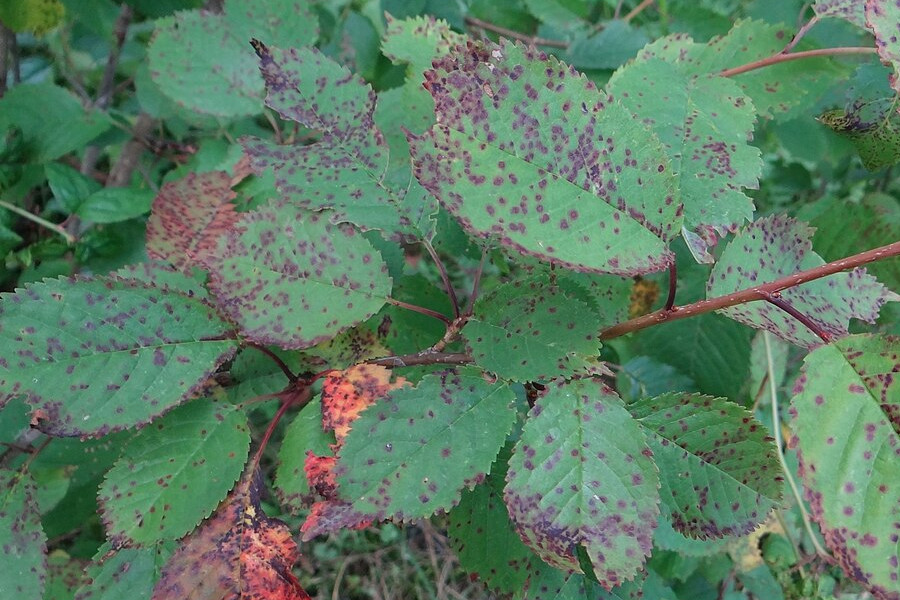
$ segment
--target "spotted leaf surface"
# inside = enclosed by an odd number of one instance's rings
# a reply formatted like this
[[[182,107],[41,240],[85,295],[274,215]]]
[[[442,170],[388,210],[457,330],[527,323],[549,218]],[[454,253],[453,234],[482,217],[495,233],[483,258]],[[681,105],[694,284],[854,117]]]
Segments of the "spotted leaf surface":
[[[435,100],[437,123],[427,134],[410,140],[417,179],[475,236],[493,239],[519,252],[575,270],[631,275],[663,269],[673,259],[666,245],[681,226],[681,207],[671,166],[658,141],[630,113],[570,67],[535,50],[505,42],[501,46],[469,44],[434,62],[434,70],[426,73],[426,85]]]
[[[707,287],[707,297],[719,296],[772,281],[787,275],[824,264],[824,260],[812,251],[812,231],[806,224],[784,216],[770,216],[752,223],[730,242],[712,271]],[[861,268],[847,273],[841,273],[783,290],[780,294],[782,299],[811,319],[825,332],[834,337],[845,337],[851,317],[874,323],[881,305],[897,297]],[[764,301],[725,308],[720,312],[752,327],[767,330],[787,341],[805,347],[821,344],[821,339],[796,319],[775,306]]]
[[[314,48],[294,48],[283,50],[255,42],[267,90],[266,104],[285,118],[322,132],[321,140],[311,145],[280,145],[258,138],[245,138],[243,143],[254,170],[258,173],[274,170],[276,189],[287,202],[316,210],[331,208],[329,216],[335,222],[349,222],[371,229],[380,229],[390,233],[415,234],[424,214],[434,213],[434,207],[420,194],[409,188],[409,176],[396,185],[386,179],[390,156],[388,145],[374,122],[375,95],[369,84]]]
[[[314,501],[314,491],[308,484],[304,469],[307,452],[311,452],[317,455],[327,455],[331,450],[331,445],[335,442],[333,434],[323,431],[320,400],[315,399],[296,415],[287,427],[278,452],[278,463],[275,477],[274,490],[283,507],[295,515]]]
[[[895,0],[866,0],[865,5],[865,13],[866,25],[875,35],[876,48],[879,56],[884,64],[891,64],[895,70],[890,79],[891,87],[900,93],[900,4]]]
[[[204,398],[191,401],[138,433],[126,446],[121,457],[108,473],[99,491],[99,501],[108,539],[117,546],[133,543],[142,544],[164,539],[176,539],[188,533],[213,511],[239,478],[249,451],[250,437],[245,414],[231,405]]]
[[[680,64],[654,58],[631,64],[616,72],[608,84],[608,91],[653,131],[666,148],[676,174],[684,208],[684,238],[697,260],[706,264],[714,261],[707,248],[716,244],[717,237],[736,230],[739,225],[752,219],[754,205],[742,188],[757,189],[762,166],[759,148],[750,145],[755,115],[752,103],[734,81],[713,75],[698,75],[690,73]]]
[[[390,369],[376,365],[360,364],[326,377],[322,389],[322,418],[323,426],[326,431],[334,431],[337,443],[342,444],[354,422],[362,411],[392,390],[408,385],[405,379],[401,377],[392,382]]]
[[[262,3],[245,0],[227,0],[224,14],[215,14],[199,10],[178,12],[174,16],[158,21],[156,35],[148,50],[151,77],[164,94],[179,104],[199,112],[224,117],[251,115],[262,112],[264,87],[249,42],[254,37],[268,40],[272,43],[312,44],[317,36],[318,23],[306,0],[278,0]]]
[[[202,266],[205,258],[216,249],[218,237],[230,229],[238,218],[232,202],[236,195],[231,189],[231,176],[224,172],[217,171],[199,174],[192,173],[181,179],[165,184],[154,200],[151,214],[147,224],[147,252],[150,257],[166,261],[182,270],[189,270],[193,266]]]
[[[746,409],[723,399],[695,394],[673,393],[651,398],[645,398],[627,405],[627,409],[645,430],[654,459],[660,470],[660,495],[663,506],[677,530],[692,537],[705,539],[749,533],[768,516],[769,512],[780,503],[782,484],[775,449],[764,427]]]
[[[345,225],[332,225],[324,214],[311,213],[289,205],[272,204],[242,216],[235,229],[219,240],[218,254],[207,262],[212,274],[210,285],[225,312],[240,326],[242,334],[254,341],[293,349],[310,347],[375,314],[384,303],[391,287],[391,279],[379,252],[355,230]]]
[[[280,521],[267,517],[260,507],[258,485],[252,481],[253,476],[246,476],[219,507],[214,514],[184,540],[166,565],[153,592],[152,600],[168,600],[172,598],[195,598],[199,600],[309,600],[309,596],[302,588],[291,570],[300,555],[288,527]]]
[[[123,548],[113,552],[108,542],[102,546],[95,557],[96,562],[87,569],[88,582],[81,586],[76,593],[74,600],[120,600],[125,597],[131,600],[150,600],[153,588],[158,580],[164,565],[172,554],[174,543],[169,541],[136,548]]]
[[[868,123],[861,120],[857,114],[842,109],[828,110],[817,118],[819,122],[851,141],[856,149],[865,168],[871,171],[876,171],[900,162],[900,118],[891,102],[882,118]]]
[[[587,304],[565,294],[557,287],[551,285],[548,279],[542,277],[504,284],[478,301],[472,317],[462,331],[476,364],[502,377],[522,381],[541,380],[603,370],[598,358],[600,345],[598,324],[592,318],[584,318],[592,312]]]
[[[36,599],[41,598],[46,578],[46,537],[41,525],[41,517],[35,484],[31,476],[3,468],[0,471],[0,556],[3,566],[0,570],[0,597]]]
[[[448,510],[458,503],[463,488],[472,487],[483,480],[513,425],[515,413],[511,406],[514,396],[507,384],[487,382],[479,371],[472,368],[426,376],[415,388],[396,389],[364,411],[355,422],[340,451],[337,471],[339,494],[359,512],[402,519],[427,517],[439,510]]]
[[[865,27],[865,12],[866,0],[816,0],[813,4],[813,9],[816,15],[820,17],[835,17],[844,19],[861,27]]]
[[[599,581],[608,589],[633,578],[650,552],[659,510],[659,477],[643,432],[613,391],[601,383],[591,380],[553,382],[533,407],[510,462],[505,497],[510,516],[523,540],[546,562],[560,569],[582,571],[575,553],[578,546],[585,547]]]
[[[794,439],[791,443],[798,448],[806,499],[830,549],[846,573],[869,589],[876,598],[900,599],[900,564],[898,560],[898,537],[900,530],[900,393],[896,376],[900,363],[900,338],[858,334],[819,348],[805,358],[805,371],[795,386],[792,404]]]
[[[34,415],[41,429],[54,435],[99,435],[145,423],[201,390],[209,376],[234,353],[236,341],[222,338],[231,337],[231,327],[205,301],[136,281],[115,278],[46,280],[0,297],[0,390],[5,398],[22,393],[35,410]]]

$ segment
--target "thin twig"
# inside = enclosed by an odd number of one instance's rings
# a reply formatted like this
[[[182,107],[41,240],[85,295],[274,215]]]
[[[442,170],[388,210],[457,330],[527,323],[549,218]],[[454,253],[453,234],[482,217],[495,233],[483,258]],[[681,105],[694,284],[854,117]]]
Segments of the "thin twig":
[[[473,314],[474,306],[478,298],[480,290],[480,283],[487,257],[487,252],[483,249],[480,261],[473,278],[473,282],[472,291],[469,297],[469,305],[465,315],[470,316]]]
[[[76,238],[59,225],[46,220],[30,212],[0,199],[0,208],[4,208],[21,216],[37,224],[53,231],[66,239],[69,245],[75,244]]]
[[[425,351],[418,353],[406,355],[384,357],[365,361],[368,364],[378,365],[388,367],[405,367],[440,364],[446,364],[461,365],[470,364],[474,361],[470,355],[463,353],[454,353],[432,352]]]
[[[669,311],[674,307],[677,288],[677,269],[675,261],[673,260],[669,268],[669,284],[667,300],[664,306],[664,310]]]
[[[247,346],[253,348],[267,356],[279,367],[291,383],[297,382],[298,376],[292,372],[286,363],[278,356],[273,352],[264,346],[259,344],[251,343]]]
[[[718,75],[725,77],[730,77],[761,68],[784,62],[808,58],[828,56],[860,54],[871,54],[876,52],[875,47],[838,47],[836,48],[826,48],[783,54],[779,53],[744,65],[723,70]]]
[[[795,47],[811,28],[817,24],[819,20],[818,15],[814,15],[812,18],[799,28],[797,32],[781,52],[783,54],[787,54]]]
[[[778,406],[777,389],[775,378],[775,370],[769,332],[763,330],[763,338],[766,350],[767,370],[769,381],[773,426],[773,434],[776,452],[784,474],[798,506],[805,527],[818,554],[822,557],[827,559],[829,555],[820,545],[811,526],[810,520],[798,488],[784,457],[781,434],[781,420]]]
[[[893,243],[790,275],[783,277],[772,282],[683,306],[675,307],[670,311],[660,310],[626,321],[608,328],[601,333],[601,339],[611,339],[661,323],[690,317],[757,300],[765,300],[767,294],[771,294],[837,273],[880,260],[900,255],[900,241]]]
[[[427,308],[397,300],[393,298],[389,297],[385,299],[387,303],[438,319],[445,323],[449,327],[453,321],[450,318],[436,311]]]
[[[138,117],[131,131],[132,139],[128,141],[111,169],[106,182],[106,187],[119,187],[128,185],[141,157],[146,149],[147,139],[156,125],[156,121],[147,113],[141,112]]]
[[[8,66],[12,58],[13,44],[16,35],[0,21],[0,98],[2,98],[7,89],[7,78],[9,70]]]
[[[816,323],[810,318],[784,300],[778,293],[766,293],[765,300],[795,318],[826,343],[831,342],[831,336],[826,332]]]
[[[534,36],[530,36],[510,29],[493,24],[471,16],[465,16],[465,23],[472,26],[499,34],[508,38],[519,40],[529,45],[536,46],[544,46],[560,48],[568,48],[568,43],[564,41],[548,39]]]
[[[422,243],[431,257],[438,270],[453,308],[454,318],[458,318],[460,315],[459,302],[457,296],[449,278],[448,272],[438,254],[431,243],[427,240],[422,240]]]
[[[627,23],[631,21],[635,17],[652,4],[653,4],[653,0],[644,0],[628,13],[626,15],[622,20]]]
[[[302,408],[309,402],[312,397],[312,386],[304,381],[298,381],[294,390],[287,394],[283,395],[284,400],[276,413],[270,422],[264,434],[249,466],[248,471],[252,472],[259,466],[262,455],[276,427],[289,408],[295,407]]]

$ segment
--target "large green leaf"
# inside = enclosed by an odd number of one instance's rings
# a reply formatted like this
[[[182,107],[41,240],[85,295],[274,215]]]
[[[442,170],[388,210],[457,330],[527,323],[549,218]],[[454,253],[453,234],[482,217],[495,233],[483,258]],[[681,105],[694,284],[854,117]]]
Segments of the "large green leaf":
[[[290,205],[272,204],[243,215],[234,228],[219,239],[218,252],[206,260],[211,272],[210,286],[224,311],[239,325],[243,334],[253,341],[293,349],[310,347],[375,314],[384,303],[391,289],[391,280],[380,254],[358,231],[347,225],[332,225],[325,214],[308,212]]]
[[[750,144],[755,116],[752,104],[735,82],[713,75],[694,75],[681,64],[650,58],[633,63],[615,73],[608,85],[609,92],[654,131],[668,151],[678,182],[684,207],[684,237],[696,259],[710,264],[714,260],[706,248],[717,243],[717,237],[736,230],[739,225],[752,219],[754,205],[742,188],[757,188],[762,166],[759,150]]]
[[[436,61],[434,70],[426,73],[427,86],[436,102],[437,124],[427,133],[411,140],[416,176],[473,235],[494,239],[518,252],[576,270],[630,275],[663,269],[673,260],[666,243],[680,230],[681,210],[673,172],[659,142],[631,114],[571,68],[538,51],[509,43],[498,46],[472,44]]]
[[[157,32],[148,50],[149,63],[153,80],[168,97],[182,105],[202,113],[230,117],[256,114],[262,111],[263,85],[250,44],[251,38],[265,39],[270,43],[303,45],[313,43],[317,37],[318,23],[307,0],[278,0],[267,2],[255,2],[251,0],[226,0],[224,14],[215,14],[198,10],[181,12],[172,17],[158,21]]]
[[[778,215],[758,220],[746,227],[728,244],[711,273],[707,288],[709,298],[760,285],[797,272],[822,265],[824,261],[812,249],[812,231],[806,224]],[[898,297],[861,269],[840,273],[780,291],[780,298],[806,316],[829,336],[839,337],[846,335],[850,318],[855,318],[874,323],[881,305]],[[719,311],[731,318],[755,328],[765,329],[787,341],[805,347],[817,346],[823,340],[797,319],[771,303],[759,301],[727,308]]]
[[[533,407],[510,462],[505,498],[511,518],[523,540],[548,563],[558,568],[582,571],[575,553],[580,546],[586,550],[601,583],[608,589],[634,577],[650,552],[659,510],[659,477],[643,432],[613,391],[598,381],[580,380],[569,383],[555,381]]]
[[[646,431],[649,445],[660,471],[661,499],[676,529],[690,536],[704,539],[750,533],[777,506],[781,496],[781,473],[774,447],[764,427],[745,409],[724,399],[694,394],[673,393],[651,398],[645,398],[627,405],[628,410]]]
[[[900,23],[900,5],[894,0],[866,0],[865,5],[865,16],[866,24],[875,35],[876,47],[879,55],[883,62],[892,64],[894,72],[890,80],[892,88],[900,93],[900,40],[898,23]]]
[[[488,383],[479,371],[469,368],[426,376],[416,387],[395,390],[364,411],[355,422],[340,451],[336,472],[340,496],[352,503],[354,510],[379,516],[411,519],[429,516],[439,510],[448,510],[459,502],[461,491],[482,482],[513,425],[515,413],[511,406],[515,396],[505,383]]]
[[[139,281],[114,278],[46,280],[2,296],[0,307],[0,402],[21,393],[35,409],[34,415],[44,431],[56,435],[99,435],[145,423],[198,392],[216,368],[233,355],[236,345],[230,327],[205,300]]]
[[[46,576],[46,537],[42,528],[35,484],[30,475],[17,472],[2,468],[0,472],[0,556],[3,566],[0,570],[0,598],[21,598],[27,600],[37,600],[41,598]]]
[[[122,456],[108,473],[99,492],[99,501],[109,540],[117,546],[132,543],[144,544],[164,539],[176,539],[186,534],[212,513],[240,476],[249,451],[250,437],[245,414],[230,404],[224,404],[205,398],[191,401],[137,434],[126,446]]]
[[[598,357],[600,348],[598,323],[591,319],[589,306],[580,300],[570,297],[543,276],[526,280],[510,282],[497,288],[476,303],[472,317],[461,330],[476,364],[502,377],[522,381],[533,381],[602,371]]]
[[[826,543],[846,573],[864,585],[878,598],[900,598],[900,565],[898,561],[898,533],[900,525],[900,394],[896,374],[899,368],[900,338],[861,335],[846,338],[815,350],[806,357],[804,373],[796,385],[792,406],[795,416],[792,422],[801,463],[801,475],[813,516],[821,527]]]

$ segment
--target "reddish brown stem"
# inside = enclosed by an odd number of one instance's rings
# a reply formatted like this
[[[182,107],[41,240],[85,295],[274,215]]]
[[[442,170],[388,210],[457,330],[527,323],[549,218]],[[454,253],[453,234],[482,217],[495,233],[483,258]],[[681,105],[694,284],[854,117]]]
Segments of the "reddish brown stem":
[[[472,291],[469,298],[469,306],[466,312],[466,316],[471,316],[473,313],[475,302],[477,301],[480,290],[480,283],[484,267],[487,257],[487,252],[482,249],[482,255],[473,279]]]
[[[529,45],[536,46],[544,46],[560,48],[568,48],[567,42],[526,35],[516,31],[490,23],[474,17],[468,16],[465,19],[466,24],[485,30],[497,33],[508,38],[519,40]]]
[[[386,302],[393,305],[438,319],[445,323],[445,325],[450,326],[452,322],[452,320],[446,316],[436,311],[416,305],[411,304],[388,297],[386,298]]]
[[[826,343],[831,342],[831,337],[806,315],[791,305],[777,294],[765,294],[765,300],[795,318]]]
[[[620,323],[601,332],[601,339],[611,339],[661,323],[706,313],[737,305],[759,300],[765,300],[767,296],[785,289],[876,261],[900,255],[900,241],[784,277],[769,283],[714,298],[703,300],[681,307],[674,307],[669,311],[661,310]]]
[[[296,407],[301,408],[309,402],[312,396],[312,387],[308,381],[298,381],[289,392],[283,395],[283,402],[269,424],[263,436],[250,464],[250,471],[255,470],[259,465],[262,455],[270,440],[272,435],[278,424],[289,408]]]
[[[677,288],[677,267],[675,261],[673,261],[669,269],[669,284],[667,300],[664,306],[664,311],[670,311],[674,306]]]
[[[285,375],[292,384],[298,381],[298,377],[294,374],[283,360],[271,350],[259,344],[252,343],[247,345],[262,353],[271,359]]]
[[[730,77],[783,62],[807,58],[827,56],[876,53],[876,49],[872,47],[839,47],[837,48],[825,48],[784,54],[780,53],[743,65],[721,71],[719,75],[725,77]]]
[[[438,269],[441,278],[448,296],[452,305],[455,319],[460,316],[459,302],[454,289],[450,281],[448,273],[442,261],[431,243],[426,240],[422,240],[423,244]]]
[[[654,0],[644,0],[628,13],[625,16],[622,20],[626,23],[630,21],[653,3]]]

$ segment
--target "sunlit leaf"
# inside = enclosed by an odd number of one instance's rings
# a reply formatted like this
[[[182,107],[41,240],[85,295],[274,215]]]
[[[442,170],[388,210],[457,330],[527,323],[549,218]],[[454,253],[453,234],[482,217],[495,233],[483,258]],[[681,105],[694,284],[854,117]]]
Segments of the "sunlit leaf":
[[[510,462],[504,499],[521,538],[545,561],[556,568],[582,571],[575,551],[580,545],[586,550],[598,579],[608,589],[634,578],[650,551],[659,512],[659,476],[640,426],[623,407],[621,399],[602,383],[590,380],[553,382],[532,409]]]
[[[46,537],[41,526],[41,517],[37,499],[35,484],[29,474],[16,472],[4,468],[0,470],[0,556],[3,566],[0,570],[0,597],[7,598],[40,599],[46,578]]]
[[[410,140],[418,180],[475,236],[494,239],[518,252],[576,270],[629,275],[663,269],[672,259],[666,243],[680,230],[681,210],[671,167],[657,140],[624,109],[571,68],[535,50],[505,42],[499,46],[468,45],[435,62],[435,69],[426,73],[427,86],[436,102],[437,124],[425,135]]]
[[[900,522],[900,394],[896,374],[900,366],[900,339],[859,334],[816,349],[806,357],[804,373],[796,384],[792,406],[794,417],[792,424],[801,464],[800,470],[812,514],[821,527],[826,543],[846,573],[861,583],[878,598],[896,598],[900,596],[898,552],[898,534]]]

